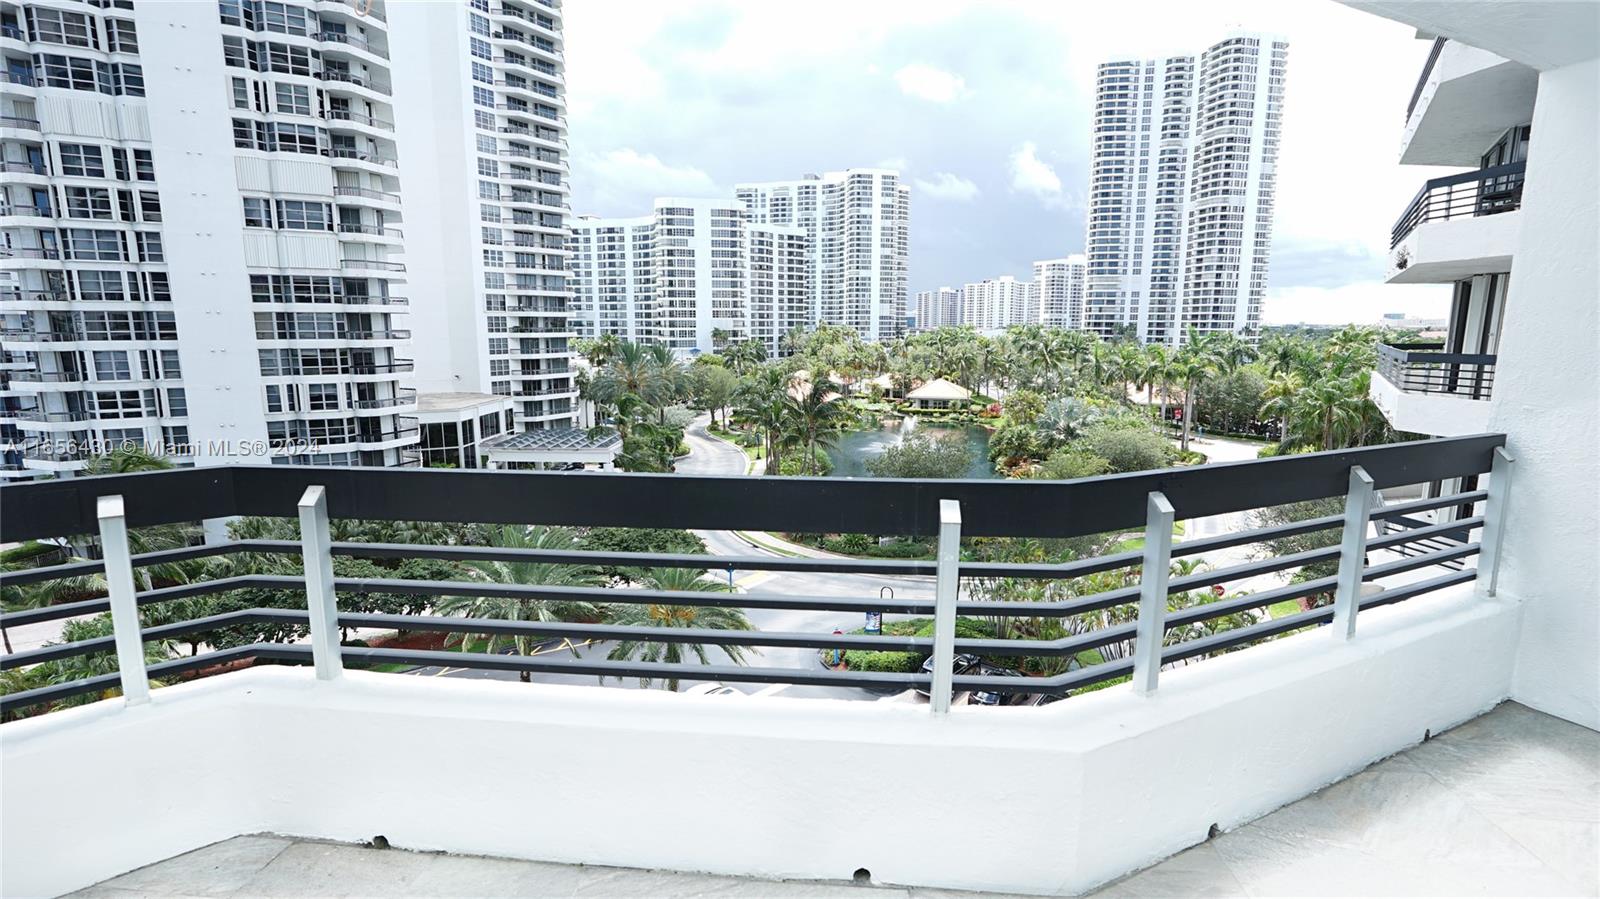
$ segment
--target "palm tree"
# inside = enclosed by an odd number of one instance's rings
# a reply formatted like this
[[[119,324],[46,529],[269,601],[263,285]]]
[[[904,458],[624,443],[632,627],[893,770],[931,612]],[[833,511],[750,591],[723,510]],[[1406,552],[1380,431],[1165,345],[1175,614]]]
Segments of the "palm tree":
[[[821,448],[832,445],[838,432],[848,426],[849,410],[833,383],[824,378],[817,378],[803,388],[799,396],[790,400],[795,428],[799,435],[806,454],[804,467],[808,474],[816,474],[816,452]]]
[[[86,475],[125,474],[172,469],[174,464],[162,456],[151,453],[142,446],[124,446],[104,455],[97,456],[89,460],[82,471]]]
[[[789,374],[778,366],[767,366],[759,369],[742,384],[736,395],[735,420],[754,428],[763,438],[767,474],[776,475],[780,473],[782,452],[791,440],[793,420],[792,404],[787,394]]]
[[[1289,418],[1292,413],[1296,396],[1303,387],[1304,382],[1299,373],[1292,370],[1285,370],[1274,374],[1267,384],[1263,393],[1264,402],[1259,414],[1276,419],[1279,424],[1279,432],[1280,443],[1286,443],[1289,432]]]
[[[1180,352],[1175,363],[1176,372],[1183,385],[1184,393],[1184,411],[1180,444],[1180,449],[1187,453],[1189,449],[1195,392],[1199,383],[1215,371],[1215,361],[1191,346]]]
[[[559,600],[528,597],[450,596],[438,598],[433,605],[436,613],[472,618],[514,621],[593,621],[603,616],[599,604],[580,600]],[[537,560],[515,561],[491,560],[471,560],[463,563],[470,577],[490,583],[566,587],[601,586],[605,581],[598,571],[588,566]],[[517,549],[574,550],[580,548],[577,532],[563,527],[503,525],[493,533],[492,545]],[[529,635],[482,634],[488,641],[486,651],[492,654],[509,641],[520,655],[529,655],[536,640]],[[448,639],[464,645],[469,634],[458,634]],[[522,671],[519,678],[524,682],[530,681],[529,671]]]
[[[756,630],[742,610],[719,606],[706,607],[652,604],[619,603],[614,606],[607,623],[618,625],[666,628],[693,628],[713,630],[746,631]],[[724,593],[733,591],[728,584],[707,578],[705,571],[687,568],[629,569],[627,577],[647,589],[663,591]],[[681,663],[687,650],[695,655],[702,665],[709,664],[706,643],[661,642],[643,638],[621,640],[606,657],[614,661],[640,660],[646,662]],[[744,664],[745,646],[721,645],[722,652],[736,664]],[[674,676],[666,679],[667,690],[678,690],[679,679]],[[641,678],[641,685],[650,687],[652,678]]]

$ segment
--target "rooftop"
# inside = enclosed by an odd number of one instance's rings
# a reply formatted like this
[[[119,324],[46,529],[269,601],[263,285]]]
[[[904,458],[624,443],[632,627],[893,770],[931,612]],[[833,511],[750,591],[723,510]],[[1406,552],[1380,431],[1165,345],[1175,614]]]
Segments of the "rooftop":
[[[1600,824],[1600,734],[1509,702],[1472,721],[1368,768],[1330,787],[1089,894],[1098,897],[1327,894],[1331,895],[1592,895],[1596,891]],[[927,897],[960,895],[943,890],[857,886],[843,881],[782,881],[392,850],[264,835],[231,838],[103,882],[72,895],[85,897],[335,895],[480,896],[535,895]]]
[[[422,413],[445,412],[492,404],[501,404],[507,402],[509,398],[495,395],[472,392],[440,392],[432,393],[424,392],[418,394],[418,411]]]
[[[485,445],[485,449],[496,451],[549,451],[595,449],[621,446],[621,437],[613,431],[592,438],[587,430],[576,428],[551,428],[547,429],[523,431]]]

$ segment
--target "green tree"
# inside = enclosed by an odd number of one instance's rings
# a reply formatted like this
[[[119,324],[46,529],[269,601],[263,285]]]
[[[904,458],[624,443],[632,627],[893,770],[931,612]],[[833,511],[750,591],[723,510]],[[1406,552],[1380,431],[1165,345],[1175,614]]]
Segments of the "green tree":
[[[1034,470],[1033,477],[1041,479],[1060,480],[1067,480],[1094,476],[1107,473],[1112,469],[1109,461],[1085,447],[1068,447],[1053,453]]]
[[[594,621],[602,616],[602,608],[595,603],[577,600],[559,600],[520,596],[453,596],[436,598],[433,609],[439,614],[475,618],[514,621]],[[464,563],[471,577],[490,583],[569,587],[598,586],[604,583],[600,573],[590,566],[538,560],[472,560]],[[493,545],[515,549],[574,550],[582,548],[576,530],[560,527],[505,525],[497,531]],[[524,633],[514,636],[483,634],[490,654],[508,643],[515,646],[518,654],[530,655],[536,639]],[[452,641],[464,643],[468,635],[453,635]],[[519,678],[526,683],[530,680],[529,673],[523,670]]]
[[[726,423],[726,408],[732,400],[739,385],[739,379],[735,372],[719,366],[707,366],[696,373],[696,398],[701,408],[709,410],[714,425],[719,423],[719,415],[722,425]]]
[[[866,461],[866,467],[875,477],[952,479],[964,477],[973,463],[972,452],[959,437],[937,436],[925,433],[915,433],[899,443],[888,447],[881,455]]]
[[[825,378],[817,376],[808,384],[802,385],[798,395],[790,400],[793,425],[805,454],[807,474],[816,474],[816,455],[819,450],[834,445],[838,434],[852,423],[853,419],[849,408],[837,391],[836,386]]]
[[[611,624],[640,627],[746,631],[756,630],[742,610],[726,607],[628,603],[618,603],[613,606],[608,620]],[[620,641],[608,654],[609,660],[682,663],[686,652],[693,654],[702,665],[709,664],[708,644],[657,641],[645,637]],[[647,568],[631,570],[629,578],[647,589],[662,591],[723,593],[732,591],[726,583],[708,578],[703,570],[680,568]],[[744,664],[747,648],[734,645],[720,645],[723,652],[734,664]],[[675,675],[664,679],[668,690],[678,690],[679,680]],[[641,677],[641,685],[649,687],[654,679]]]
[[[1107,422],[1090,427],[1076,446],[1106,460],[1112,473],[1152,470],[1167,467],[1172,457],[1172,449],[1165,439],[1141,425]]]

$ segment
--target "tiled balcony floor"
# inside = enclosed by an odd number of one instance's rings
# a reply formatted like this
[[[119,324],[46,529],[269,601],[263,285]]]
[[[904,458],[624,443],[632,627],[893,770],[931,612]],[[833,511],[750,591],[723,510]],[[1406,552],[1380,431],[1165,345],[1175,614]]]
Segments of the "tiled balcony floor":
[[[1406,895],[1465,896],[1600,895],[1600,734],[1508,702],[1490,713],[1291,805],[1102,889],[1095,896],[1293,896]],[[787,882],[417,853],[250,835],[228,840],[110,880],[73,895],[103,897],[147,895],[228,896],[753,896],[930,897],[959,895],[939,890],[867,887],[835,882]]]

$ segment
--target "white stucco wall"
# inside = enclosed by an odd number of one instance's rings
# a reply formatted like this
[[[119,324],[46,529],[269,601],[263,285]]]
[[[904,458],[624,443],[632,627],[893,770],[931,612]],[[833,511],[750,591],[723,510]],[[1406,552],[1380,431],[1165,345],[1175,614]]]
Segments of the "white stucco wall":
[[[0,891],[9,896],[64,892],[232,835],[264,831],[354,841],[382,834],[395,846],[560,861],[800,878],[846,879],[864,867],[880,882],[1034,893],[1077,893],[1205,839],[1209,826],[1235,827],[1495,705],[1507,692],[1518,605],[1475,597],[1466,585],[1362,614],[1356,640],[1344,644],[1324,628],[1165,674],[1158,694],[1142,698],[1119,686],[1041,709],[957,708],[943,721],[916,705],[751,697],[690,697],[639,691],[349,673],[339,682],[316,682],[305,669],[259,668],[156,691],[151,704],[125,709],[115,700],[0,727]]]
[[[1600,728],[1600,481],[1596,444],[1600,437],[1600,276],[1596,200],[1600,195],[1595,162],[1600,155],[1599,61],[1593,60],[1541,74],[1523,200],[1521,237],[1512,271],[1489,424],[1492,430],[1505,432],[1517,460],[1500,581],[1502,591],[1526,602],[1512,696],[1531,706],[1592,728]]]
[[[1402,391],[1380,373],[1373,372],[1369,386],[1369,396],[1392,424],[1399,430],[1434,436],[1464,436],[1488,432],[1489,402],[1444,394],[1409,393]]]

